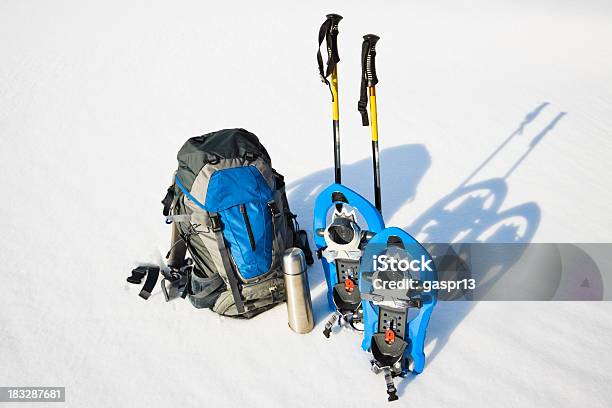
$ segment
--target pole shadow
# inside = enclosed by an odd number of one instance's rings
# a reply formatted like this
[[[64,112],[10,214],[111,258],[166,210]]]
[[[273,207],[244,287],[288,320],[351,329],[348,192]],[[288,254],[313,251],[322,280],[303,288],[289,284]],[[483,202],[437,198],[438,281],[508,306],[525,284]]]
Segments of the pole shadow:
[[[436,243],[470,242],[509,243],[530,243],[541,220],[541,210],[535,202],[528,202],[503,210],[508,193],[508,185],[506,181],[542,141],[558,124],[567,112],[560,112],[531,139],[526,149],[510,166],[506,171],[501,170],[499,176],[476,182],[471,181],[516,138],[524,137],[525,129],[551,104],[543,102],[527,114],[515,130],[508,136],[453,190],[441,198],[409,225],[402,228],[427,246],[435,248]],[[384,214],[388,220],[405,204],[415,198],[418,186],[431,163],[431,158],[425,146],[408,144],[381,150],[380,156]],[[440,302],[429,325],[426,342],[427,366],[439,354],[455,329],[474,307],[475,302],[465,301]],[[288,184],[287,191],[291,208],[301,215],[301,220],[309,232],[311,227],[314,202],[319,192],[333,181],[334,169],[330,167]],[[372,162],[369,158],[342,167],[343,183],[373,202]],[[329,314],[325,290],[312,298],[314,313],[317,323]],[[320,263],[309,273],[311,289],[326,284]],[[504,275],[520,256],[513,259],[505,259],[492,281],[487,283],[487,289]],[[398,394],[402,394],[416,376],[410,375],[398,384]]]
[[[508,191],[507,179],[532,152],[548,133],[552,131],[566,113],[561,111],[538,133],[531,140],[527,148],[501,176],[477,182],[472,182],[476,175],[492,161],[514,138],[522,136],[527,125],[531,124],[550,103],[544,102],[527,114],[516,130],[512,133],[456,188],[433,205],[405,229],[421,242],[427,243],[435,249],[435,243],[473,242],[506,243],[530,243],[537,229],[541,218],[541,210],[535,202],[528,202],[502,210]],[[475,301],[440,302],[435,312],[428,329],[426,342],[427,366],[439,354],[456,328],[475,307]],[[496,265],[488,265],[484,270],[498,269],[492,279],[488,281],[484,289],[485,293],[502,277],[521,256],[518,253]],[[398,391],[401,395],[416,376],[409,376],[398,384]]]

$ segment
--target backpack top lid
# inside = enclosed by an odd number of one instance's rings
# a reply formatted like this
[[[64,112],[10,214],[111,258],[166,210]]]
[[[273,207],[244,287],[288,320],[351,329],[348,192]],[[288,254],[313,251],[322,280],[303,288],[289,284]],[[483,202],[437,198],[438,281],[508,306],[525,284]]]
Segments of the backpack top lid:
[[[191,190],[194,180],[198,174],[207,163],[214,164],[220,160],[227,159],[243,159],[251,161],[260,158],[271,168],[271,160],[269,154],[255,135],[242,128],[236,128],[234,129],[226,129],[191,138],[184,144],[178,153],[177,157],[179,164],[177,175],[183,185],[187,190]]]

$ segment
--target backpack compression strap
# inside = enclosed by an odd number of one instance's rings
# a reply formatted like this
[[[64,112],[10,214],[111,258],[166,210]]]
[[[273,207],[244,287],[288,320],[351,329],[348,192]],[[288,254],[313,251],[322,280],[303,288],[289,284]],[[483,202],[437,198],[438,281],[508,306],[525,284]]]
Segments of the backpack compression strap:
[[[183,296],[188,294],[191,302],[198,308],[208,307],[210,301],[209,296],[224,286],[224,282],[220,274],[216,274],[209,278],[203,278],[195,275],[192,269],[187,276],[187,282]]]

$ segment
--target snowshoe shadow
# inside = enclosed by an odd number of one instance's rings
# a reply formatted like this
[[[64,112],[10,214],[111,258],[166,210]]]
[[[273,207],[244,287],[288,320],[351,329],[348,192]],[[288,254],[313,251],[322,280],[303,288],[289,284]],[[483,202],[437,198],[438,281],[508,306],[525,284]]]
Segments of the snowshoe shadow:
[[[495,177],[476,182],[471,180],[517,137],[523,135],[527,126],[533,122],[550,103],[544,102],[528,113],[516,129],[460,184],[419,216],[411,225],[405,226],[405,230],[427,246],[437,243],[466,242],[499,243],[530,243],[537,230],[541,217],[541,211],[536,202],[528,202],[506,209],[505,203],[508,196],[508,185],[506,181],[535,148],[557,125],[567,113],[561,111],[531,139],[525,152],[513,162],[509,169]],[[430,156],[424,145],[403,145],[381,150],[381,173],[383,197],[383,212],[386,219],[391,219],[400,208],[415,197],[417,187],[431,163]],[[430,364],[443,349],[453,331],[475,306],[475,302],[467,301],[441,302],[434,312],[426,339],[426,366]],[[291,208],[300,215],[300,219],[307,229],[312,223],[312,210],[317,193],[333,182],[333,167],[317,172],[289,184],[287,190]],[[371,160],[367,158],[343,167],[343,183],[369,200],[373,200]],[[316,267],[311,268],[309,275],[310,287],[319,293],[312,298],[314,315],[317,323],[326,318],[330,312],[327,303],[324,276],[319,262],[315,262]],[[517,254],[512,258],[504,260],[504,265],[499,265],[493,280],[488,282],[485,291],[504,275],[521,255]],[[410,375],[398,382],[398,395],[402,395],[415,376]]]
[[[527,202],[508,209],[502,210],[508,194],[508,186],[506,180],[526,158],[547,133],[551,131],[566,113],[561,112],[531,140],[528,148],[501,177],[470,183],[474,176],[516,136],[522,134],[525,126],[532,122],[549,103],[544,102],[528,114],[518,128],[453,191],[442,198],[419,217],[410,225],[403,228],[423,243],[477,242],[482,243],[530,243],[540,223],[541,213],[539,206],[534,202]],[[463,300],[462,301],[440,302],[434,312],[427,334],[425,347],[427,367],[443,349],[455,329],[475,306],[475,302]],[[479,288],[481,298],[504,275],[521,256],[520,252],[516,253],[499,264],[489,266],[497,268],[493,278],[488,280],[486,286]],[[411,374],[398,383],[398,395],[402,395],[415,376]]]

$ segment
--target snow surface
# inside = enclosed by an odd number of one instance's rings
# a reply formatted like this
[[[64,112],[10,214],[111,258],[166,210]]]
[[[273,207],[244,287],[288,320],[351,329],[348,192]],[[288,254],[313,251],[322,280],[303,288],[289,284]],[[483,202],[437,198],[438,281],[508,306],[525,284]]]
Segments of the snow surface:
[[[368,355],[359,349],[360,335],[345,330],[326,341],[321,333],[325,317],[323,272],[318,264],[309,271],[318,326],[307,336],[288,331],[284,304],[248,322],[222,318],[180,300],[166,304],[158,291],[145,303],[124,279],[136,262],[155,261],[168,249],[169,229],[162,220],[160,203],[174,168],[176,152],[188,137],[227,127],[245,127],[258,135],[290,185],[290,203],[308,229],[315,192],[333,180],[329,93],[318,80],[315,63],[316,35],[325,13],[338,12],[345,17],[340,26],[340,68],[342,148],[346,184],[371,197],[369,131],[361,126],[357,108],[361,35],[370,32],[380,34],[377,63],[384,211],[388,225],[398,225],[427,241],[470,240],[537,242],[611,242],[610,185],[612,146],[612,4],[607,1],[462,1],[365,3],[312,1],[295,4],[284,2],[17,1],[5,0],[0,5],[0,190],[0,261],[3,279],[0,306],[0,386],[67,386],[67,407],[262,406],[385,406],[384,379],[369,372]],[[611,407],[612,304],[605,302],[442,302],[433,313],[426,347],[428,362],[423,374],[400,382],[400,406]],[[480,181],[500,200],[494,210],[477,198],[456,213],[444,207]],[[488,225],[476,228],[472,221],[483,218]]]

